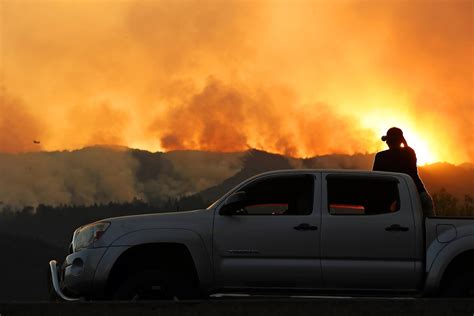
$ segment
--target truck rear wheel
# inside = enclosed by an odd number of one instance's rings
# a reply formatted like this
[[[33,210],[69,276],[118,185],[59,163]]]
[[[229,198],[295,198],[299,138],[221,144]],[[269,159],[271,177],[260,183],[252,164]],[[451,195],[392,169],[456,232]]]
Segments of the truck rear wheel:
[[[457,274],[447,281],[445,286],[442,292],[442,296],[449,297],[474,297],[474,272],[468,271],[470,272],[466,272]]]

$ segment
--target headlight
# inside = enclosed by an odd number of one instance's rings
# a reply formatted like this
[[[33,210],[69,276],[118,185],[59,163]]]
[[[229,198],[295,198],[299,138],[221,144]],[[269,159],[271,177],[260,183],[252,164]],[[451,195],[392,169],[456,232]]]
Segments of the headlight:
[[[94,242],[100,239],[107,229],[111,223],[105,222],[98,222],[83,226],[77,229],[74,233],[72,243],[73,252],[75,252],[88,247]]]

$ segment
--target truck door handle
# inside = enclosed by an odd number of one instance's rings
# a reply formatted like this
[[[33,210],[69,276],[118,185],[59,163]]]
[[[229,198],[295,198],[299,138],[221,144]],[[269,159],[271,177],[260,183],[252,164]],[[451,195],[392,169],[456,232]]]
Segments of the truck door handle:
[[[392,225],[385,228],[386,231],[408,231],[409,229],[408,227],[404,227],[399,225],[400,224],[392,224]]]
[[[314,231],[317,230],[317,226],[313,226],[307,223],[303,223],[299,225],[294,227],[294,229],[299,231],[306,230],[310,230]]]

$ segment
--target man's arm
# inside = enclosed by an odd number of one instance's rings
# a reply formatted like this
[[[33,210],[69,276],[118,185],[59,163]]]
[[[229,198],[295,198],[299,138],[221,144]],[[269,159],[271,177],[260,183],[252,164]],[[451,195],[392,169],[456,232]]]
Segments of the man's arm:
[[[381,169],[380,156],[378,152],[375,156],[374,161],[373,167],[372,170],[375,171],[381,171]]]
[[[415,151],[410,147],[408,147],[408,150],[410,154],[409,158],[410,160],[409,168],[408,173],[409,174],[413,176],[418,174],[417,171],[417,159]]]

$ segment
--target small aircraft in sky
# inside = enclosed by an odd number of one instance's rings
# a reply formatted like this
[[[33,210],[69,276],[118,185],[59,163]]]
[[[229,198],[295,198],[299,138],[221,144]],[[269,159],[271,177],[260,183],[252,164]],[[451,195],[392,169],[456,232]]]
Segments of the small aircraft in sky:
[[[41,142],[37,140],[33,140],[33,143],[36,144],[40,144]]]

